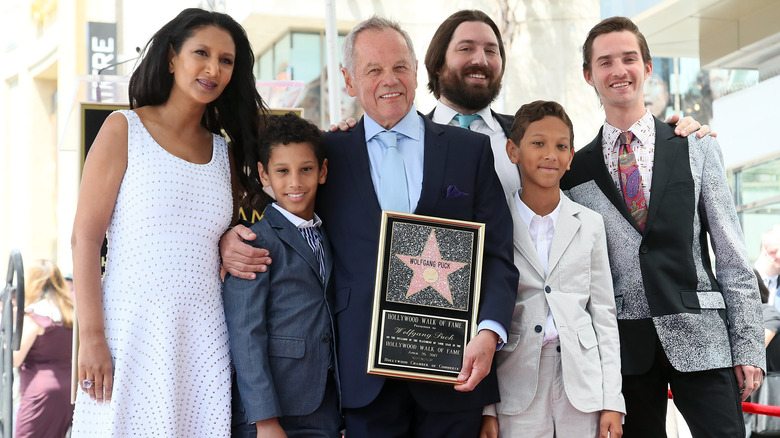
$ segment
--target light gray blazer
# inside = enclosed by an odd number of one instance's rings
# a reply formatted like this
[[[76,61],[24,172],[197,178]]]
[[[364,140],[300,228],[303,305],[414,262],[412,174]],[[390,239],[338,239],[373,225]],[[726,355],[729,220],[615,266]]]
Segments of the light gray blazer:
[[[583,412],[593,412],[607,409],[625,413],[625,404],[621,391],[620,354],[616,315],[603,222],[598,214],[562,196],[561,207],[549,255],[548,274],[545,273],[527,228],[517,211],[514,199],[509,200],[514,223],[514,261],[520,275],[514,312],[507,343],[496,355],[501,402],[496,405],[497,412],[506,415],[520,414],[528,408],[536,393],[545,322],[550,308],[559,334],[563,379],[567,397],[573,406]]]

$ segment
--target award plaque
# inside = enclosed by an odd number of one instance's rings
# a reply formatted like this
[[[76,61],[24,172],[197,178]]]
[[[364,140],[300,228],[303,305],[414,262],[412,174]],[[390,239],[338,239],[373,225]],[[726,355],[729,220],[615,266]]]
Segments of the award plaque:
[[[367,373],[389,377],[457,384],[457,377],[461,368],[466,344],[476,333],[485,224],[383,211],[381,224]]]

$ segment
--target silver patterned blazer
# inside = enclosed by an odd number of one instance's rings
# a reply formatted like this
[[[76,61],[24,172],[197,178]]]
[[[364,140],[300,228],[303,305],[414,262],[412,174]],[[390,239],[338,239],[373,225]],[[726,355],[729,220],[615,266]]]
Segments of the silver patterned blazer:
[[[624,375],[642,374],[651,367],[658,340],[674,369],[684,372],[748,365],[766,368],[759,294],[756,281],[747,256],[743,237],[725,173],[721,151],[716,139],[709,136],[699,139],[693,134],[685,138],[676,136],[670,126],[655,119],[656,140],[650,202],[645,230],[641,232],[632,217],[604,162],[601,143],[601,133],[587,146],[575,154],[571,169],[562,180],[562,187],[571,199],[601,214],[605,224],[621,341],[622,371]],[[710,244],[715,256],[715,271],[710,256]]]

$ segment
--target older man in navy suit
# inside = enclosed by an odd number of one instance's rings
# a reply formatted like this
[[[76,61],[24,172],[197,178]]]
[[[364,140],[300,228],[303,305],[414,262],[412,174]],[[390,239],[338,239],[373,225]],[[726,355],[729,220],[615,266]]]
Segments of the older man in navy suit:
[[[479,435],[482,407],[499,399],[496,377],[491,369],[494,352],[503,344],[511,319],[518,276],[512,261],[511,218],[500,183],[493,167],[494,160],[488,137],[455,127],[437,125],[418,113],[414,106],[417,63],[410,37],[394,22],[375,17],[361,23],[352,30],[344,42],[344,75],[348,92],[357,98],[365,110],[365,117],[352,130],[326,134],[326,145],[330,168],[329,179],[319,190],[317,208],[333,246],[334,315],[336,320],[338,357],[347,434],[350,438],[373,437],[475,437]],[[371,314],[381,213],[383,209],[486,223],[485,248],[478,333],[467,345],[457,386],[393,380],[366,374]],[[398,177],[389,178],[386,169],[391,154],[395,165],[402,162]],[[223,245],[237,246],[236,238],[223,239]]]

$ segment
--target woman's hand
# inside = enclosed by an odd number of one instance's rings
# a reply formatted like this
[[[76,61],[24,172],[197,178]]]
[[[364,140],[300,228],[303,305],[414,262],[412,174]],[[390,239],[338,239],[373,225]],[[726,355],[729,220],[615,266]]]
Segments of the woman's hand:
[[[99,403],[110,402],[112,396],[113,382],[113,367],[112,360],[105,336],[97,335],[88,335],[80,333],[80,343],[78,355],[78,380],[82,390]]]

